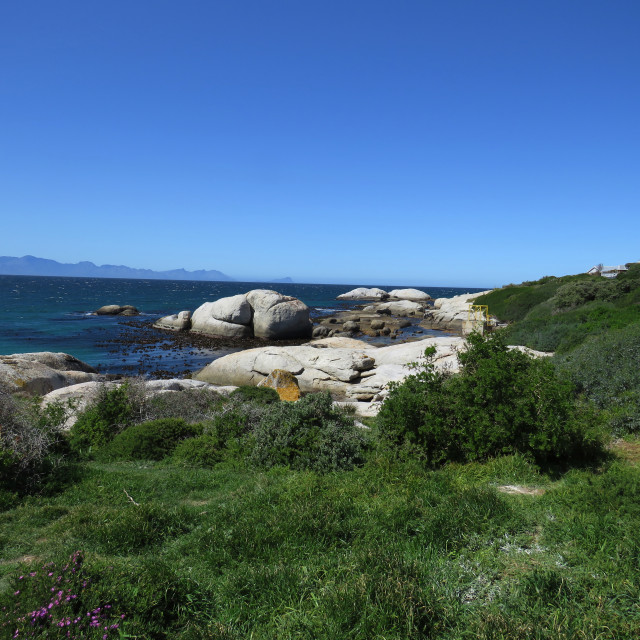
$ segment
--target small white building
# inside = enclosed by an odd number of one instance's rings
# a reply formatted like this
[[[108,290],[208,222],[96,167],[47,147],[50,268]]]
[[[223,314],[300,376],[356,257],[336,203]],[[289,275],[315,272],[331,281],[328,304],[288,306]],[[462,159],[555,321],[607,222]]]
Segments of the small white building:
[[[624,265],[606,266],[601,264],[593,267],[586,272],[587,274],[592,275],[600,275],[604,277],[610,278],[614,278],[620,273],[628,270],[627,264],[634,264],[632,263],[628,263]]]

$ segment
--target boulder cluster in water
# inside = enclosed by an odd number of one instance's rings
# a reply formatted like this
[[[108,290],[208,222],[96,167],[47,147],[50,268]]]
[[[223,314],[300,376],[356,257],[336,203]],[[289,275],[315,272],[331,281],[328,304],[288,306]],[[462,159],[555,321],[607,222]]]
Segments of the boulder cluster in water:
[[[447,336],[378,347],[351,336],[371,331],[387,335],[405,322],[422,326],[426,323],[438,328],[455,328],[467,314],[468,305],[479,293],[432,301],[428,294],[412,289],[387,291],[361,288],[342,295],[341,299],[373,301],[359,310],[343,312],[344,318],[323,318],[315,330],[329,327],[334,336],[299,345],[279,346],[271,345],[240,351],[217,359],[193,376],[193,380],[147,381],[148,393],[176,392],[201,386],[228,393],[229,386],[267,384],[274,370],[280,370],[279,375],[290,374],[302,392],[329,391],[337,399],[355,404],[358,414],[373,415],[388,392],[389,382],[402,380],[413,371],[408,364],[419,360],[427,346],[436,346],[435,366],[453,369],[457,366],[456,352],[465,346],[463,337]],[[160,319],[155,327],[223,337],[242,338],[256,337],[276,340],[311,337],[312,327],[308,307],[299,300],[270,290],[254,290],[247,293],[202,304],[193,314],[186,311]],[[13,392],[48,394],[44,402],[75,398],[81,407],[103,384],[115,384],[84,363],[66,354],[38,353],[0,356],[0,381]],[[131,308],[109,305],[103,313],[115,314],[114,307],[131,313]]]
[[[250,337],[273,339],[302,338],[311,336],[312,324],[310,317],[310,309],[301,301],[290,296],[286,296],[274,291],[257,289],[246,293],[220,299],[213,302],[206,302],[195,310],[192,315],[187,311],[161,318],[153,325],[158,328],[182,331],[187,330],[208,335],[239,338]]]

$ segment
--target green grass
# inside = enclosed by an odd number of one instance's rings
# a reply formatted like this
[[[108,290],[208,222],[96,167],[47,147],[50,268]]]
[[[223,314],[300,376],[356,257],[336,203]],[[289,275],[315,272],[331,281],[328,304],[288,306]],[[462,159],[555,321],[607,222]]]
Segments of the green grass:
[[[117,613],[124,613],[124,637],[185,639],[196,638],[290,638],[365,639],[443,638],[633,638],[640,632],[640,468],[628,462],[617,462],[597,472],[575,470],[558,479],[542,475],[522,457],[516,456],[428,471],[415,462],[395,463],[381,457],[356,470],[325,474],[276,468],[265,472],[220,465],[213,469],[192,469],[154,462],[84,463],[81,479],[53,497],[27,497],[19,505],[0,514],[0,588],[4,607],[12,601],[16,576],[51,561],[60,563],[76,550],[84,551],[86,572],[93,577],[86,602],[110,602]],[[536,490],[537,495],[511,495],[497,490],[501,485],[521,485]]]

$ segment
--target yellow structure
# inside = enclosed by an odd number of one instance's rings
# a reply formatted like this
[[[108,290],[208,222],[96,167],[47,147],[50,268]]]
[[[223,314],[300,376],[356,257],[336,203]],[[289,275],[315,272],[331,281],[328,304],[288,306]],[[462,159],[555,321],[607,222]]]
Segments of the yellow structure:
[[[483,334],[490,321],[487,305],[478,305],[470,304],[467,313],[467,320],[462,322],[462,334],[465,335],[475,332]]]
[[[470,304],[469,306],[468,315],[467,319],[471,321],[480,322],[488,322],[489,318],[488,305],[478,305]]]

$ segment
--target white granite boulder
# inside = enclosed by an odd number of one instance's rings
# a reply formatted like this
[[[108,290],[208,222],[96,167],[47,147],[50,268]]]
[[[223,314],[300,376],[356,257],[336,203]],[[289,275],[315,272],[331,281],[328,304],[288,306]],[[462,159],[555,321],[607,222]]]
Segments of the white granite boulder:
[[[310,310],[302,301],[290,296],[285,296],[277,292],[269,290],[252,290],[246,294],[246,298],[253,311],[253,332],[255,337],[268,338],[284,338],[311,337],[312,323],[310,319]]]
[[[343,294],[337,296],[337,299],[342,300],[386,300],[390,295],[384,290],[377,288],[371,288],[359,287]]]
[[[363,342],[344,338],[320,340],[307,345],[284,347],[266,347],[247,350],[225,356],[214,361],[195,375],[195,379],[217,384],[256,385],[274,369],[283,369],[295,375],[302,392],[330,391],[336,396],[346,399],[368,401],[381,397],[390,381],[403,379],[413,371],[407,364],[419,360],[428,346],[437,346],[436,366],[455,368],[457,363],[456,352],[464,343],[462,338],[449,337],[424,340],[385,347],[375,348]]]
[[[423,304],[408,300],[397,300],[395,301],[385,302],[373,305],[372,306],[375,313],[383,314],[387,314],[400,317],[415,316],[421,316],[423,313],[425,308]]]
[[[250,325],[252,317],[252,308],[247,299],[247,294],[240,294],[234,296],[223,298],[211,303],[208,311],[213,318],[224,322],[243,325]]]
[[[117,315],[128,316],[139,315],[139,310],[135,307],[131,305],[119,305],[114,304],[103,306],[96,310],[96,315]]]
[[[425,316],[433,325],[447,327],[455,327],[459,326],[468,318],[469,306],[477,298],[490,292],[490,290],[480,292],[463,294],[449,298],[439,298],[434,301],[433,310],[427,311]]]
[[[175,331],[185,331],[191,329],[191,312],[187,310],[175,314],[163,317],[156,321],[153,326],[157,328]]]
[[[42,395],[56,389],[83,382],[100,379],[101,377],[96,370],[87,364],[68,354],[48,352],[36,352],[32,353],[16,354],[0,356],[0,382],[12,393],[22,393],[36,395]]]
[[[247,293],[221,299],[214,302],[206,302],[195,311],[191,319],[191,327],[192,331],[209,335],[229,337],[252,337],[279,339],[302,337],[310,337],[312,330],[309,307],[298,299],[270,290],[252,290]]]
[[[412,288],[407,288],[405,289],[396,289],[389,292],[389,298],[394,299],[407,300],[417,302],[427,302],[433,298],[428,293]]]
[[[237,324],[223,321],[216,318],[211,314],[211,307],[216,303],[210,302],[206,302],[193,312],[191,323],[191,330],[195,332],[214,336],[233,337],[249,337],[253,334],[250,325]]]

